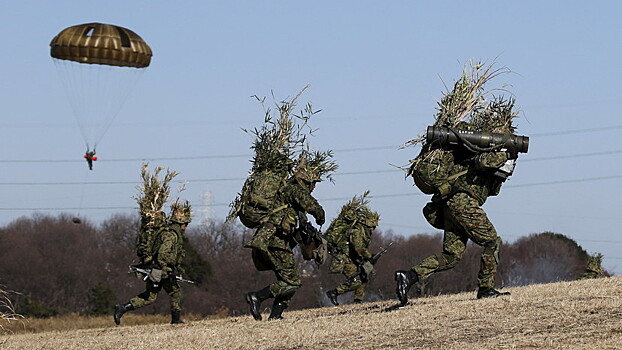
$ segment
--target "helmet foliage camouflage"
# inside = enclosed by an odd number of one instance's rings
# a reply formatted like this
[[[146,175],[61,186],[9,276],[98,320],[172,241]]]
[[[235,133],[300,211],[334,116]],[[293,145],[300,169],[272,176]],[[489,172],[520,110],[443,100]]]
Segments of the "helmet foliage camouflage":
[[[191,222],[192,213],[191,206],[187,200],[180,202],[178,198],[171,206],[171,211],[170,220],[182,224],[187,224]]]
[[[320,182],[324,178],[328,178],[332,183],[332,174],[337,170],[338,166],[334,160],[332,160],[332,150],[321,152],[319,151],[311,152],[305,149],[300,156],[295,170],[294,177],[309,182]]]
[[[368,227],[377,227],[379,220],[379,214],[372,211],[369,207],[369,202],[367,198],[369,191],[366,191],[362,196],[355,196],[341,208],[339,215],[332,221],[326,233],[331,248],[334,252],[347,251],[348,237],[346,237],[347,230],[358,224],[362,224]]]

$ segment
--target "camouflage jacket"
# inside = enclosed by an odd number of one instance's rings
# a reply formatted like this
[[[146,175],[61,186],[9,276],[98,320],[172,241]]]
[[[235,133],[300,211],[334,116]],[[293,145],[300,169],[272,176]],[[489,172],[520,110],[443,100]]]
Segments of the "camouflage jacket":
[[[363,259],[366,260],[370,259],[373,255],[368,250],[371,240],[372,229],[360,223],[358,223],[349,230],[347,234],[349,238],[350,257],[354,258],[354,260],[359,260]]]
[[[325,219],[325,212],[323,208],[315,198],[311,194],[311,189],[295,180],[290,180],[279,192],[278,197],[281,205],[287,205],[287,208],[276,213],[276,221],[273,223],[280,225],[281,230],[286,234],[291,234],[296,226],[298,220],[306,220],[305,214],[310,214],[315,218],[317,222],[324,223]]]
[[[164,273],[167,273],[181,266],[185,255],[183,244],[185,236],[185,232],[178,223],[172,223],[162,228],[158,236],[155,246],[156,251],[155,258],[156,263],[162,267]]]
[[[500,179],[493,175],[495,170],[502,166],[508,159],[506,152],[490,152],[479,154],[470,160],[467,165],[468,173],[456,179],[454,186],[456,192],[465,192],[469,194],[478,201],[480,205],[484,204],[488,196],[497,194],[492,190],[500,185]]]

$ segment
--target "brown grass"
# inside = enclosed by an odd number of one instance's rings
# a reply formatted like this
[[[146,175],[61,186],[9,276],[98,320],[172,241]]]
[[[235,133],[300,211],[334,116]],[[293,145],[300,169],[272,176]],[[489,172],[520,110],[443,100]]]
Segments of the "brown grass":
[[[0,347],[4,349],[151,349],[159,348],[196,349],[435,349],[622,349],[622,276],[604,279],[586,280],[504,289],[513,292],[511,296],[493,299],[476,300],[474,292],[417,299],[411,305],[392,311],[385,311],[396,303],[391,301],[287,312],[285,320],[256,322],[250,316],[234,317],[212,320],[191,321],[184,325],[129,325],[130,317],[124,319],[123,326],[114,326],[111,317],[106,327],[84,330],[5,335],[0,338]]]

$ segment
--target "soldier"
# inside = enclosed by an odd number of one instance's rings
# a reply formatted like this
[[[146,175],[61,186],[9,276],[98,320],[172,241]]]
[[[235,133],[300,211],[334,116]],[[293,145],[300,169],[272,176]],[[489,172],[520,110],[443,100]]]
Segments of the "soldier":
[[[260,307],[261,302],[270,298],[274,298],[269,320],[282,319],[282,312],[287,308],[292,297],[297,289],[301,287],[301,279],[297,270],[292,249],[297,245],[293,235],[299,220],[306,220],[307,212],[312,215],[319,226],[323,225],[325,221],[325,213],[323,208],[311,194],[317,182],[321,181],[321,177],[301,161],[298,165],[296,171],[277,195],[278,206],[287,205],[286,209],[274,212],[258,229],[256,234],[246,246],[253,248],[252,255],[256,267],[259,271],[272,270],[278,280],[258,291],[246,293],[245,297],[255,320],[261,320]],[[266,251],[257,247],[268,246]],[[257,242],[261,239],[265,242]]]
[[[125,312],[137,309],[154,303],[157,299],[158,294],[163,288],[170,298],[171,314],[171,324],[178,324],[185,323],[180,319],[181,311],[181,289],[176,280],[175,275],[183,276],[184,272],[181,266],[185,254],[183,244],[186,229],[191,220],[191,207],[187,201],[182,204],[177,201],[173,205],[169,224],[160,229],[155,239],[154,248],[153,266],[146,282],[146,288],[144,292],[131,299],[127,303],[115,305],[114,318],[115,323],[119,325],[122,317]]]
[[[450,269],[456,266],[463,256],[468,239],[484,248],[481,258],[480,269],[478,275],[478,286],[477,299],[511,294],[507,292],[500,292],[494,289],[501,242],[493,225],[488,218],[482,207],[488,196],[497,195],[503,182],[508,175],[500,174],[498,170],[509,160],[517,160],[518,152],[514,150],[481,153],[474,156],[466,150],[454,150],[456,172],[462,168],[467,170],[466,174],[457,178],[449,195],[443,196],[436,194],[424,209],[425,218],[435,227],[444,230],[442,253],[430,256],[409,270],[401,270],[394,272],[397,283],[396,292],[401,305],[407,305],[407,294],[411,286],[419,280],[423,280],[438,272]]]
[[[87,150],[87,151],[83,157],[84,157],[87,162],[89,169],[89,170],[93,170],[93,161],[96,161],[97,159],[98,158],[94,155],[96,154],[95,150],[91,151]]]
[[[607,272],[602,268],[602,264],[603,254],[597,253],[593,255],[588,255],[587,260],[586,268],[585,272],[578,277],[578,279],[585,279],[606,277],[608,276]]]
[[[371,241],[371,236],[379,221],[379,215],[370,210],[364,198],[367,194],[361,197],[353,199],[343,207],[338,216],[334,219],[326,233],[329,241],[330,252],[333,258],[329,269],[330,273],[342,273],[347,279],[347,281],[325,293],[333,305],[339,305],[338,296],[354,290],[354,303],[359,303],[363,301],[368,281],[368,276],[373,272],[373,265],[369,260],[373,257],[368,249]]]

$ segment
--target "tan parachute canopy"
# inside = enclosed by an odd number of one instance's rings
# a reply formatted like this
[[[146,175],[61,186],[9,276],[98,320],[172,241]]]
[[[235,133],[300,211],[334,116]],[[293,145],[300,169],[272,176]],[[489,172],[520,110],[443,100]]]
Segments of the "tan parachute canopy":
[[[152,50],[142,38],[129,29],[113,25],[98,23],[88,23],[69,27],[63,30],[53,38],[50,44],[52,57],[63,60],[75,61],[81,63],[143,68],[149,66],[152,54]]]

